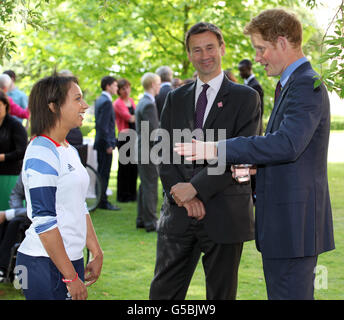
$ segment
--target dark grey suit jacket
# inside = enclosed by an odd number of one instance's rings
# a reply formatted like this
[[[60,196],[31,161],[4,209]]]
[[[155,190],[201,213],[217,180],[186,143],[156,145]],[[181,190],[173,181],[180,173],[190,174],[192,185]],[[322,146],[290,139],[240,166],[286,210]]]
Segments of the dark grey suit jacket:
[[[158,115],[155,103],[151,100],[149,96],[144,95],[140,100],[136,107],[135,114],[136,130],[137,134],[138,158],[138,162],[141,163],[141,147],[143,143],[146,147],[144,148],[145,156],[149,157],[149,153],[154,144],[154,139],[149,139],[152,132],[159,127],[159,122]],[[146,132],[141,132],[142,128],[141,125],[144,120],[148,126]]]
[[[251,185],[238,184],[232,177],[229,165],[223,175],[209,175],[208,168],[215,166],[207,163],[201,164],[192,163],[186,164],[160,164],[160,177],[165,191],[164,208],[158,224],[158,231],[175,234],[184,234],[192,218],[188,217],[185,207],[178,207],[170,195],[170,188],[178,182],[191,182],[198,192],[197,197],[205,204],[206,214],[204,220],[204,224],[210,238],[217,243],[237,243],[254,239],[254,227],[253,208],[251,196]],[[258,134],[260,115],[258,93],[249,87],[233,83],[225,77],[204,125],[203,132],[207,129],[215,129],[214,141],[218,139],[218,129],[226,129],[226,137],[247,136]],[[170,92],[169,91],[161,117],[161,128],[167,130],[170,134],[170,154],[173,158],[173,148],[174,144],[173,137],[173,129],[189,129],[193,132],[194,126],[195,98],[195,83],[190,83]]]

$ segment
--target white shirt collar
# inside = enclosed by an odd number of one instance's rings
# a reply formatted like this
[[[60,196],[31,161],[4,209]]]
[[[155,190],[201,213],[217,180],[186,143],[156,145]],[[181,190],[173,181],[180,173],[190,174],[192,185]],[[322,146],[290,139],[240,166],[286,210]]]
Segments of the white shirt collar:
[[[207,83],[210,87],[208,90],[211,88],[212,89],[217,93],[219,90],[223,81],[224,75],[223,71],[221,71],[221,72],[219,75],[212,79]],[[204,81],[203,83],[197,75],[197,85],[196,92],[199,92],[199,94],[202,90],[202,86],[204,83]]]
[[[203,125],[204,125],[211,108],[216,97],[219,91],[223,81],[224,75],[223,70],[219,75],[212,79],[207,83],[209,87],[206,94],[207,96],[207,100],[208,100],[206,109],[204,114]],[[197,77],[196,85],[195,100],[195,107],[196,109],[197,100],[199,96],[203,89],[202,86],[204,83]]]
[[[247,85],[255,76],[256,75],[252,74],[246,79],[244,79],[244,84]]]
[[[172,86],[171,82],[162,82],[160,86],[161,87],[166,86],[169,85],[167,86]]]
[[[155,99],[153,95],[148,92],[144,92],[144,96],[145,95],[151,99],[153,103],[154,101],[155,103]]]
[[[106,91],[102,91],[102,94],[106,95],[109,99],[112,103],[112,96]]]

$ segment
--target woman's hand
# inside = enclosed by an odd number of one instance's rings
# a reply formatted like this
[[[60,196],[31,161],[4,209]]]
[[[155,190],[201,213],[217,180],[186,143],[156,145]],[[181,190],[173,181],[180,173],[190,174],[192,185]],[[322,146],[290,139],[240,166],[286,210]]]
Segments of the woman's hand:
[[[90,286],[97,281],[100,275],[102,267],[103,261],[103,254],[101,253],[92,259],[87,265],[85,271],[85,275],[86,287]]]
[[[79,277],[74,281],[66,284],[68,292],[69,292],[72,298],[72,300],[86,300],[88,296],[87,289],[85,285],[80,279]]]

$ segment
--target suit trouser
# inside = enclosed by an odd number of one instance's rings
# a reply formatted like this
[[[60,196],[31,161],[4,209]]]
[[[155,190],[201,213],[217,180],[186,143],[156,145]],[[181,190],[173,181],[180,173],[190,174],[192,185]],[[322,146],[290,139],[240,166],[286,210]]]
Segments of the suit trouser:
[[[157,166],[153,164],[138,164],[138,170],[141,182],[139,187],[138,198],[138,213],[136,223],[138,226],[143,224],[145,228],[154,227],[156,226],[157,216],[156,214],[158,197],[158,175]]]
[[[231,244],[218,244],[213,242],[208,236],[204,226],[203,222],[192,219],[193,220],[185,233],[181,235],[175,235],[158,232],[156,264],[155,269],[155,273],[150,290],[150,299],[157,300],[180,300],[185,298],[191,279],[198,261],[199,249],[204,253],[202,260],[206,282],[206,298],[210,300],[234,300],[236,297],[238,278],[238,271],[243,245],[243,243]]]
[[[137,177],[138,173],[137,164],[132,163],[122,164],[119,157],[118,163],[117,180],[117,201],[121,202],[136,201],[137,197]],[[122,146],[129,142],[129,137],[124,141],[118,141],[118,146],[119,152],[123,152],[119,150]],[[130,150],[127,150],[126,157],[130,158]]]
[[[314,270],[317,263],[317,256],[310,256],[312,257],[307,257],[284,259],[269,259],[263,258],[263,266],[268,298],[270,300],[314,300],[314,283],[315,275]]]
[[[102,184],[102,192],[100,204],[105,204],[109,201],[107,199],[106,190],[107,190],[110,176],[112,161],[112,157],[113,157],[112,153],[107,155],[106,150],[97,150],[97,158],[98,166],[97,170],[100,176],[101,176]]]

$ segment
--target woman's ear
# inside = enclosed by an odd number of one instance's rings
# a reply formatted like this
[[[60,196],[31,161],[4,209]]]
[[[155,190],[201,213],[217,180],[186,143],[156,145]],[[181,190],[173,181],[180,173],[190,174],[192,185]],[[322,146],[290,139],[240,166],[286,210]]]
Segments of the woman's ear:
[[[51,101],[48,105],[49,108],[51,112],[55,113],[55,104],[52,102]]]

